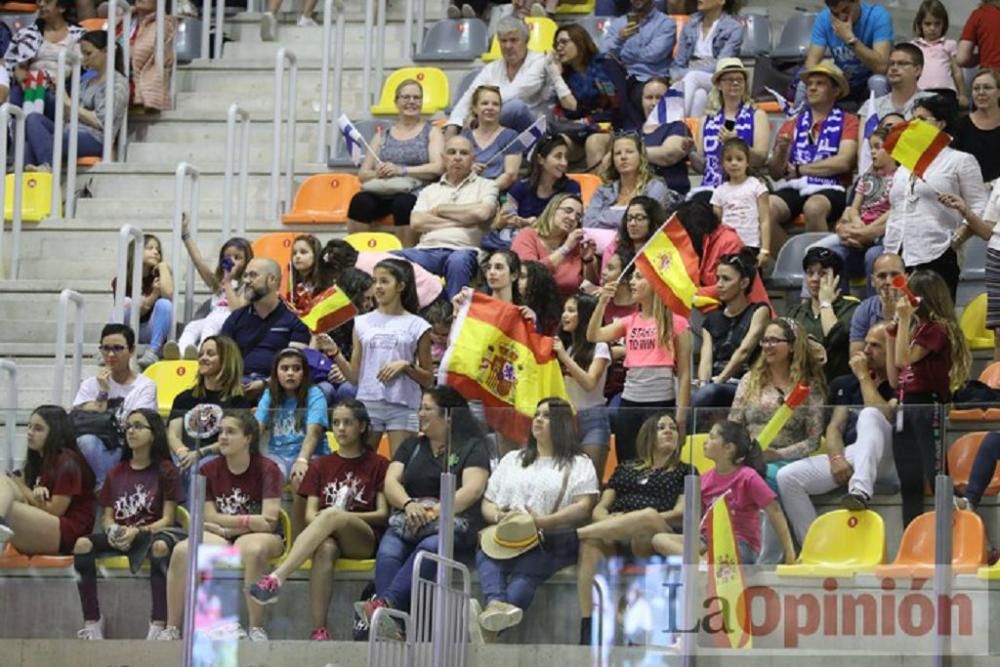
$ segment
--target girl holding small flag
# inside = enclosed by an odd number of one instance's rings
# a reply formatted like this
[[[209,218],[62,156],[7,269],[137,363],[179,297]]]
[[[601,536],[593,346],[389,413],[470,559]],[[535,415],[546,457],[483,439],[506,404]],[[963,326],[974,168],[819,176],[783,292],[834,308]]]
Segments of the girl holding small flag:
[[[499,121],[502,105],[500,89],[496,86],[481,85],[473,91],[470,124],[462,129],[461,134],[470,140],[476,153],[473,169],[479,176],[494,180],[500,192],[506,192],[516,180],[521,164],[520,148],[512,143],[517,139],[518,133],[510,128],[502,126]]]
[[[322,246],[318,238],[310,234],[303,234],[294,239],[291,249],[290,293],[287,300],[301,315],[310,308],[313,298],[333,285],[335,277],[326,262],[322,261]]]
[[[625,358],[626,378],[615,426],[616,452],[619,461],[633,460],[636,455],[635,440],[642,423],[652,411],[676,408],[678,425],[683,434],[691,387],[691,336],[688,320],[670,311],[640,271],[634,271],[623,276],[628,282],[639,311],[603,326],[605,310],[618,291],[618,282],[603,285],[599,293],[598,304],[588,324],[587,339],[594,343],[613,343],[624,337],[626,349]]]

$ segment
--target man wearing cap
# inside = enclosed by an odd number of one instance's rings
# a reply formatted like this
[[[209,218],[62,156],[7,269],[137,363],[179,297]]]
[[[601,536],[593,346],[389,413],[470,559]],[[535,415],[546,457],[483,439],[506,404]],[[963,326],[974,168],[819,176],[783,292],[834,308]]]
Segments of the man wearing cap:
[[[827,6],[819,15],[814,23],[809,50],[806,57],[804,69],[808,70],[819,64],[828,54],[845,74],[849,82],[849,91],[845,96],[849,101],[859,104],[867,99],[872,89],[878,97],[889,92],[885,74],[887,70],[890,51],[895,38],[891,17],[883,5],[863,3],[858,0],[825,0]],[[796,103],[800,102],[807,95],[801,84],[796,92]]]
[[[803,214],[806,231],[829,231],[829,224],[839,219],[846,205],[846,193],[856,161],[859,124],[857,116],[844,111],[837,102],[849,92],[848,83],[840,69],[832,61],[825,61],[801,73],[807,89],[807,104],[796,116],[788,120],[780,127],[768,165],[770,175],[777,180],[774,193],[770,196],[771,252],[775,254],[787,238],[782,226]]]
[[[810,299],[791,308],[788,315],[799,323],[809,336],[820,342],[826,350],[827,358],[825,373],[828,382],[839,376],[850,373],[849,360],[849,334],[851,319],[860,302],[855,297],[841,294],[839,286],[843,263],[839,255],[826,247],[811,247],[803,258],[804,280]]]

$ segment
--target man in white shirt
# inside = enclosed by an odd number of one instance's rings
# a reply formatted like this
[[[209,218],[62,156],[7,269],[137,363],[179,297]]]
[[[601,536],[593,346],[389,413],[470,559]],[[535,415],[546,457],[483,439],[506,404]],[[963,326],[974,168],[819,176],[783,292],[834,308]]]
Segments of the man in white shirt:
[[[450,299],[463,287],[469,285],[476,268],[478,250],[484,229],[495,215],[498,203],[498,188],[492,180],[479,177],[472,170],[475,154],[471,142],[461,135],[447,139],[444,152],[445,172],[440,181],[421,189],[411,215],[411,227],[422,236],[416,247],[395,253],[433,273],[445,276],[445,295]]]
[[[890,92],[874,99],[874,110],[879,120],[891,113],[901,114],[908,121],[911,117],[912,107],[916,101],[931,94],[921,90],[917,84],[922,73],[924,62],[923,53],[920,48],[910,43],[899,43],[894,46],[889,56],[887,76]],[[863,126],[873,111],[870,99],[862,105],[859,115]]]
[[[130,363],[135,350],[135,334],[131,328],[123,324],[111,323],[104,326],[101,334],[100,351],[105,364],[96,376],[82,381],[73,403],[73,409],[97,413],[111,412],[115,414],[118,426],[124,428],[127,415],[135,409],[145,408],[157,411],[157,386],[150,379],[134,372]],[[120,460],[123,442],[106,443],[95,434],[78,435],[77,444],[95,474],[97,490],[101,487],[108,471]]]
[[[502,102],[502,108],[499,120],[501,125],[521,132],[528,128],[538,117],[544,114],[553,95],[551,83],[548,79],[545,54],[528,51],[529,28],[522,20],[509,16],[499,20],[496,34],[500,45],[502,58],[487,65],[481,70],[462,96],[456,103],[449,118],[446,133],[449,137],[458,133],[468,120],[473,92],[480,86],[499,86]]]

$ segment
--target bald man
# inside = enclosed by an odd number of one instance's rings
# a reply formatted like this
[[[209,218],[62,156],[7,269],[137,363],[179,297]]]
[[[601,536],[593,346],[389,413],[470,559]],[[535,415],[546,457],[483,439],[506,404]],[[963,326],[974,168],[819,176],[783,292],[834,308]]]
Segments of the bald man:
[[[411,214],[411,228],[422,235],[416,247],[394,253],[421,266],[428,271],[445,277],[445,292],[449,299],[470,283],[476,269],[477,253],[483,233],[495,216],[498,203],[498,188],[492,180],[477,176],[472,170],[475,154],[472,144],[466,137],[454,136],[446,141],[444,151],[445,172],[440,181],[421,189]]]
[[[281,269],[275,261],[267,258],[255,258],[249,262],[243,274],[241,288],[247,305],[232,312],[222,327],[221,334],[234,339],[240,349],[244,359],[244,390],[251,399],[256,400],[264,389],[275,355],[283,349],[292,346],[306,347],[310,340],[310,332],[297,316],[289,310],[279,297],[279,288],[281,281]]]

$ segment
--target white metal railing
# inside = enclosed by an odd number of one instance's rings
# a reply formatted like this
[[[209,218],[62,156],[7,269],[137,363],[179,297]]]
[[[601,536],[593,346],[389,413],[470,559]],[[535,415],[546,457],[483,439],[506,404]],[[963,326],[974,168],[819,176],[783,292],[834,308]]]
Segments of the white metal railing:
[[[372,104],[371,87],[372,49],[373,45],[371,37],[374,29],[374,24],[375,0],[366,0],[365,5],[363,54],[362,75],[362,105],[366,108]]]
[[[6,129],[10,124],[10,115],[15,118],[14,183],[13,207],[11,222],[11,246],[8,276],[12,280],[17,280],[19,276],[19,267],[20,239],[22,224],[23,192],[23,172],[25,133],[25,115],[21,108],[5,102],[0,108],[0,126],[3,130],[0,134],[0,165],[6,165],[8,152],[8,133]],[[6,197],[6,178],[0,178],[0,206],[5,207]],[[3,231],[0,227],[0,263],[3,257]]]
[[[230,238],[232,231],[232,194],[236,156],[236,125],[239,118],[241,130],[239,146],[240,170],[237,198],[236,235],[245,237],[247,210],[248,184],[249,174],[248,166],[250,145],[249,141],[251,120],[249,113],[234,102],[228,109],[222,213],[222,238],[223,242]]]
[[[74,392],[81,382],[84,335],[85,311],[84,297],[78,292],[70,289],[65,289],[60,293],[57,314],[57,327],[52,392],[52,404],[63,405],[63,396],[65,389],[65,357],[68,311],[71,301],[75,307],[75,315],[73,339],[73,354],[71,384]]]
[[[414,630],[412,640],[415,648],[417,664],[438,667],[465,667],[468,645],[468,603],[471,595],[470,574],[468,568],[462,563],[432,552],[419,552],[414,560],[412,578],[413,601],[411,608]],[[437,571],[436,580],[425,579],[419,576],[425,561],[435,562]],[[456,573],[460,582],[459,587],[454,587],[451,583]]]
[[[173,44],[173,64],[169,86],[169,94],[171,102],[171,108],[176,108],[176,89],[177,49],[177,45],[181,23],[177,15],[178,7],[178,0],[171,0],[171,14],[175,19],[175,34]],[[157,31],[165,31],[165,7],[162,8],[164,15],[160,17],[161,8],[159,2],[165,2],[165,0],[158,0],[157,11]]]
[[[10,471],[14,469],[14,450],[16,434],[17,408],[18,403],[17,366],[15,361],[5,359],[0,361],[0,370],[6,374],[7,380],[6,406],[3,417],[4,425],[5,456],[0,461],[4,471]]]
[[[212,5],[212,0],[203,0],[202,19],[201,50],[201,57],[204,59],[210,59],[213,51],[210,51],[210,36]],[[214,41],[214,59],[221,58],[223,43],[223,33],[225,13],[225,0],[216,0],[215,11],[215,23],[216,31]]]
[[[343,77],[343,66],[345,35],[345,9],[343,0],[324,0],[321,76],[321,87],[317,155],[317,162],[325,164],[329,155],[333,155],[333,147],[337,142],[337,134],[333,129],[333,124],[340,115],[342,104],[341,92]],[[330,52],[332,48],[333,30],[332,26],[334,13],[336,13],[336,38],[332,85],[334,100],[332,105],[328,106],[330,91]],[[327,141],[329,135],[330,139],[329,147]],[[330,131],[328,135],[328,123]]]
[[[376,90],[375,94],[378,95],[380,87],[384,79],[385,57],[385,44],[387,0],[378,0],[377,11],[377,23],[375,35],[375,40],[376,48],[375,52],[376,58]]]
[[[80,76],[81,68],[80,55],[74,51],[63,49],[58,52],[57,65],[52,176],[51,215],[56,216],[62,196],[61,185],[61,166],[63,161],[64,113],[64,101],[66,94],[66,64],[68,59],[72,66],[71,81],[71,101],[68,150],[66,161],[67,176],[66,183],[66,205],[62,217],[75,218],[75,194],[77,170]]]
[[[297,102],[297,76],[298,68],[296,55],[284,47],[280,47],[276,54],[274,77],[273,102],[273,148],[268,207],[268,215],[280,217],[293,195],[293,179],[294,175]],[[283,100],[287,102],[287,152],[285,170],[285,189],[288,199],[282,202],[281,181],[281,168],[282,146],[281,133],[283,116],[282,112]],[[287,87],[285,84],[284,71],[287,64],[289,72]]]
[[[114,116],[115,106],[114,102],[115,80],[115,51],[118,47],[116,40],[116,8],[121,7],[123,12],[123,53],[124,75],[127,83],[130,79],[131,68],[130,55],[130,44],[132,21],[132,8],[123,0],[107,0],[108,14],[106,25],[108,43],[105,76],[105,113],[103,133],[103,149],[102,162],[111,163],[115,139],[114,128]],[[118,137],[119,158],[123,163],[126,159],[127,148],[128,114],[126,109]]]
[[[172,263],[176,276],[179,277],[181,264],[185,264],[184,321],[191,321],[194,310],[194,284],[195,272],[193,262],[187,253],[182,254],[182,230],[184,211],[184,197],[185,183],[189,178],[191,182],[187,203],[189,221],[188,232],[197,244],[198,224],[199,186],[200,172],[196,167],[186,162],[180,162],[175,170],[175,196],[172,229]],[[175,296],[170,329],[167,340],[175,340],[178,311],[176,295],[178,291],[175,284]]]
[[[413,640],[409,638],[411,634],[411,619],[408,613],[386,607],[381,607],[376,610],[370,622],[367,662],[367,667],[413,667]],[[378,628],[384,624],[397,621],[402,625],[402,633],[405,639],[397,640],[379,637]]]
[[[121,227],[119,235],[117,270],[112,321],[118,323],[125,323],[129,325],[138,338],[139,321],[140,317],[143,261],[144,251],[144,234],[140,228],[127,224]],[[125,294],[128,271],[128,247],[130,240],[135,241],[132,258],[133,272],[131,288],[131,304],[129,310],[129,322],[124,322]]]
[[[165,36],[166,14],[166,0],[156,0],[155,21],[155,50],[154,54],[155,62],[159,70],[159,74],[162,82],[164,80],[165,68]],[[176,28],[175,30],[175,44],[176,42]]]

